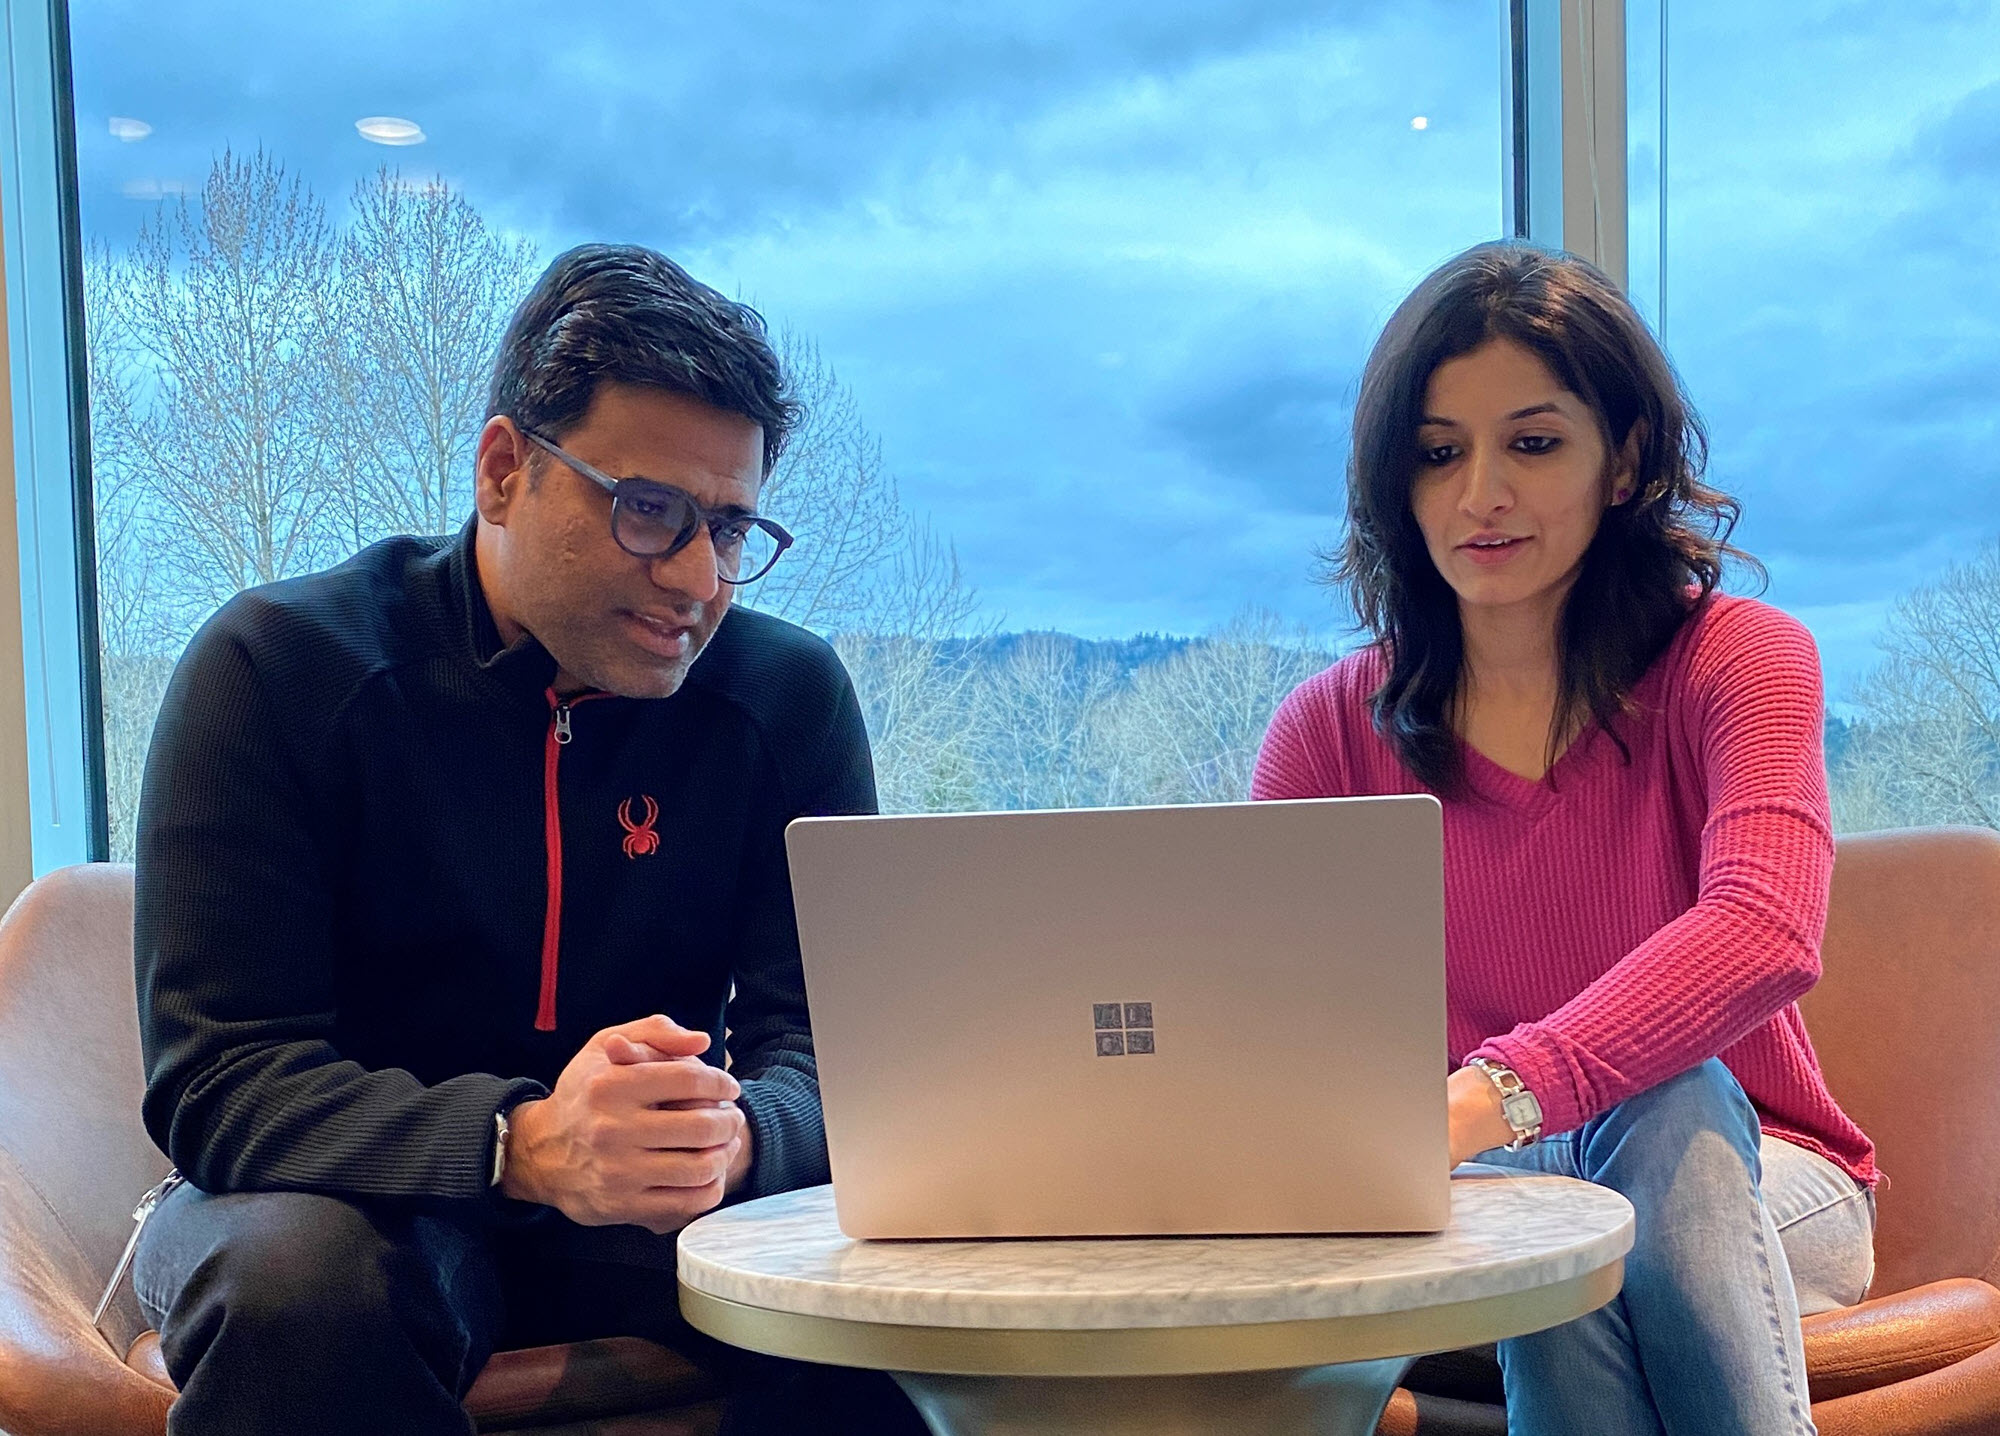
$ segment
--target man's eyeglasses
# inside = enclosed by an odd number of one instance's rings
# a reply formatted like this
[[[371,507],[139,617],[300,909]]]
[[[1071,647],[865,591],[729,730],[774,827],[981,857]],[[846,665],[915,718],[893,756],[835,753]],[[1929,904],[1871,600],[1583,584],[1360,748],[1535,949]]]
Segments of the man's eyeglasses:
[[[718,580],[735,585],[747,584],[765,576],[795,539],[773,520],[734,509],[710,510],[683,489],[645,478],[614,478],[573,455],[535,431],[522,428],[523,436],[613,495],[611,522],[613,538],[627,553],[644,558],[670,557],[691,543],[701,528],[706,527],[715,555]]]

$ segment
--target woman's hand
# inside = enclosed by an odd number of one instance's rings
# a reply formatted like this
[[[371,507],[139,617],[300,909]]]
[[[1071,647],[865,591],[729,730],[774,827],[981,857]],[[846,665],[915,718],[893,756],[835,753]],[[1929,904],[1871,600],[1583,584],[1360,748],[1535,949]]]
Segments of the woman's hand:
[[[1455,1166],[1480,1152],[1505,1145],[1515,1139],[1514,1130],[1505,1117],[1498,1088],[1484,1072],[1475,1067],[1464,1067],[1451,1074],[1447,1084],[1450,1163]]]

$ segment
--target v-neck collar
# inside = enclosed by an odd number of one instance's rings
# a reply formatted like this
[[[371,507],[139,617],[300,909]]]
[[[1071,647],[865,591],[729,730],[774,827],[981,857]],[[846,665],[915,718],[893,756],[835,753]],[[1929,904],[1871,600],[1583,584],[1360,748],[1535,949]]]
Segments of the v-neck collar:
[[[1623,760],[1619,742],[1592,717],[1541,779],[1527,779],[1501,765],[1461,738],[1456,738],[1467,783],[1481,796],[1532,817],[1540,817],[1570,788],[1587,781],[1605,761]],[[1630,689],[1627,717],[1612,719],[1628,742],[1633,738],[1631,723],[1644,721],[1659,711],[1662,685],[1667,682],[1669,660],[1711,600],[1704,599],[1690,610],[1675,633]]]
[[[1460,737],[1457,741],[1466,778],[1475,791],[1487,798],[1532,816],[1545,812],[1560,796],[1567,785],[1578,780],[1600,750],[1614,745],[1594,720],[1585,725],[1540,779],[1529,779],[1501,765]]]

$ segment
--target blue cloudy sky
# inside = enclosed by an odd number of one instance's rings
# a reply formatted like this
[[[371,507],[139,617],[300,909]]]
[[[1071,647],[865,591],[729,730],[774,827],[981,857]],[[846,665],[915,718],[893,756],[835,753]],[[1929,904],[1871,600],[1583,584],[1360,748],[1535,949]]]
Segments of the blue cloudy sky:
[[[587,238],[644,240],[813,341],[853,390],[908,500],[950,538],[994,620],[1096,636],[1211,629],[1253,602],[1324,631],[1336,616],[1311,579],[1311,548],[1337,532],[1347,417],[1367,344],[1398,297],[1434,262],[1501,227],[1500,0],[1142,0],[723,4],[356,3],[321,7],[71,0],[85,230],[122,246],[164,191],[197,184],[220,148],[266,146],[340,208],[353,181],[386,161],[458,185],[490,220],[552,251]],[[1666,339],[1715,435],[1715,476],[1746,501],[1741,539],[1771,565],[1773,597],[1814,625],[1835,699],[1867,668],[1887,604],[2000,531],[2000,4],[1672,1]],[[414,119],[426,143],[385,150],[353,129],[368,114]],[[153,127],[136,142],[112,135],[114,115]]]

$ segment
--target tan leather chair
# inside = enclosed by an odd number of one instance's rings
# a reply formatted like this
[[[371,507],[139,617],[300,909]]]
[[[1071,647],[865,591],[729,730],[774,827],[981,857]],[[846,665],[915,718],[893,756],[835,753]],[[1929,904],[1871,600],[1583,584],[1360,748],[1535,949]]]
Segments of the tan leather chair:
[[[2000,1204],[2000,834],[1984,829],[1934,828],[1857,835],[1839,839],[1820,982],[1802,1006],[1832,1094],[1874,1140],[1887,1181],[1878,1191],[1877,1270],[1866,1302],[1804,1321],[1813,1414],[1821,1436],[1987,1436],[2000,1432]],[[1504,1436],[1497,1368],[1488,1357],[1458,1352],[1415,1368],[1383,1419],[1379,1436]]]
[[[132,973],[132,872],[128,866],[90,865],[54,872],[28,888],[0,921],[0,1431],[13,1436],[159,1436],[174,1392],[127,1283],[98,1334],[90,1312],[132,1229],[132,1206],[168,1168],[140,1124],[141,1067]],[[484,1370],[466,1400],[480,1430],[551,1436],[713,1436],[721,1412],[713,1385],[685,1359],[648,1341],[620,1339],[499,1353]]]

